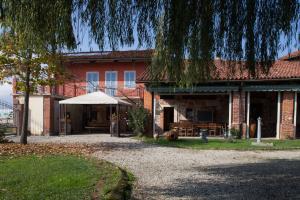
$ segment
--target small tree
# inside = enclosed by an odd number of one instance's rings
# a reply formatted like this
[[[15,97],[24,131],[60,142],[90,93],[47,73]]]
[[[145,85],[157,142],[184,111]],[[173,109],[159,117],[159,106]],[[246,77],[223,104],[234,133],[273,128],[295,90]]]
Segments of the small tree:
[[[6,131],[6,127],[4,125],[0,124],[0,143],[4,142],[4,139],[5,135],[4,135]]]
[[[52,85],[57,82],[55,78],[58,76],[61,76],[63,71],[59,68],[60,62],[59,55],[48,51],[28,48],[17,35],[11,32],[7,32],[7,33],[0,35],[0,80],[5,80],[5,78],[14,76],[18,79],[17,83],[17,87],[18,91],[24,92],[24,109],[20,143],[27,144],[28,119],[29,103],[29,94],[35,91],[38,85]]]
[[[143,136],[143,135],[145,131],[145,127],[148,117],[149,114],[148,111],[141,106],[139,106],[129,111],[129,127],[132,129],[133,133],[139,136]]]

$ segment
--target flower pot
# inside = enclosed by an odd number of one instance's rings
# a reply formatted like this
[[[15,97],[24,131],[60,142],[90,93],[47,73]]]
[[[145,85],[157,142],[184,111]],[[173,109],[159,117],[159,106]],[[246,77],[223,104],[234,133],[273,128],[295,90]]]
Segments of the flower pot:
[[[250,126],[250,138],[254,138],[256,133],[256,127],[257,127],[256,123],[251,123]]]

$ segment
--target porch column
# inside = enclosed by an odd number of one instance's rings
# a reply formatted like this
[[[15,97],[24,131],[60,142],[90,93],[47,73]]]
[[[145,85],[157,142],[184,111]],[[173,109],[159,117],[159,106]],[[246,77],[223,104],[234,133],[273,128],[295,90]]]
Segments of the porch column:
[[[228,132],[230,136],[230,131],[232,124],[232,92],[230,92],[229,95],[229,116],[228,125],[228,129],[229,131]]]
[[[294,97],[294,135],[296,139],[296,133],[297,119],[297,92],[295,92]]]
[[[280,123],[281,109],[280,110],[281,106],[281,94],[282,93],[278,92],[277,101],[277,117],[276,132],[276,139],[279,139],[280,137]]]
[[[246,138],[249,139],[250,125],[250,92],[248,92],[247,95],[247,120],[246,124],[247,123]]]
[[[153,132],[153,136],[155,133],[155,123],[156,119],[155,121],[156,117],[155,119],[156,113],[156,99],[154,95],[153,100],[153,113],[152,111],[153,117],[153,127],[152,128]]]

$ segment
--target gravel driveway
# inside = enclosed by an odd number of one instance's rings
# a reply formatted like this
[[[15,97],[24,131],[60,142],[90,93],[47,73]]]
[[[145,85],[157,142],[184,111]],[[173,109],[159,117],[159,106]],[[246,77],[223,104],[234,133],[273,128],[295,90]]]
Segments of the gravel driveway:
[[[130,138],[112,138],[107,135],[78,135],[74,136],[54,137],[29,137],[29,142],[56,142],[87,143],[99,145],[99,151],[95,152],[94,156],[98,158],[107,160],[127,169],[137,177],[137,181],[133,193],[134,199],[226,199],[300,199],[300,151],[250,151],[206,150],[191,150],[167,147],[161,147],[154,145],[145,144]]]

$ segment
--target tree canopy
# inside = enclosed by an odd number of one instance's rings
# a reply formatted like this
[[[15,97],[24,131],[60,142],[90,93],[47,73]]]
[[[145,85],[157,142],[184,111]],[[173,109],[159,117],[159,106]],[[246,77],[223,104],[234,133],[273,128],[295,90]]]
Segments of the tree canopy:
[[[261,62],[260,66],[267,72],[270,65],[275,59],[279,50],[286,47],[299,48],[300,38],[300,0],[184,0],[126,0],[122,1],[108,0],[57,0],[40,2],[39,0],[0,0],[0,20],[1,26],[8,26],[21,34],[23,38],[31,44],[53,49],[73,49],[78,43],[78,35],[80,28],[87,28],[91,37],[102,50],[107,45],[113,49],[127,45],[133,45],[136,39],[140,46],[156,47],[152,65],[155,72],[166,71],[169,77],[174,80],[186,82],[188,80],[195,82],[208,78],[214,67],[212,60],[217,56],[227,60],[242,60],[246,62],[250,74],[255,75],[257,67],[254,63]]]

